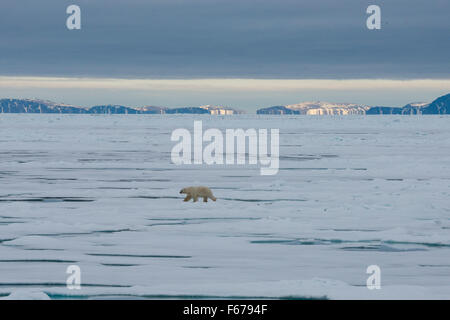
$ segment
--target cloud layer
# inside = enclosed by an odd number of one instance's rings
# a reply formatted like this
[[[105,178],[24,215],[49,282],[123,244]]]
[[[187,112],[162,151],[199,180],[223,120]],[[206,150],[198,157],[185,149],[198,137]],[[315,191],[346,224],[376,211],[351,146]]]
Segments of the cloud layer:
[[[0,76],[0,88],[34,88],[57,89],[111,89],[145,91],[149,90],[166,91],[197,91],[212,92],[241,91],[246,92],[257,91],[275,91],[318,90],[371,90],[424,89],[445,90],[450,88],[450,79],[421,79],[403,80],[381,79],[345,79],[341,80],[335,79],[225,79],[221,78],[201,79],[135,79],[103,78],[78,78],[56,77],[34,77]]]
[[[336,79],[375,78],[450,78],[449,40],[450,24],[448,17],[450,2],[443,0],[426,1],[418,0],[376,1],[382,10],[382,30],[371,31],[366,28],[366,7],[374,1],[348,0],[344,1],[326,0],[317,1],[281,0],[146,0],[95,0],[60,1],[48,0],[2,0],[0,4],[0,71],[2,75],[55,76],[76,76],[122,78],[328,78]],[[82,30],[68,31],[65,26],[66,6],[75,3],[81,7]]]

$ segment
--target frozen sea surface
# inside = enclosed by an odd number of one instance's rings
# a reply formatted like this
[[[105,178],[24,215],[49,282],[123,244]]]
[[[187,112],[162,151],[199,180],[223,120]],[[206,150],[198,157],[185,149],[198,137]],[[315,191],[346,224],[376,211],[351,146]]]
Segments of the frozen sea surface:
[[[26,115],[0,115],[0,296],[14,298],[210,298],[236,297],[362,299],[395,298],[450,298],[450,118],[443,116],[348,116],[344,117],[236,116],[120,116]],[[280,128],[280,172],[274,176],[261,176],[257,166],[175,166],[170,160],[172,130],[179,128],[193,129],[193,120],[203,120],[203,128]],[[211,186],[218,202],[184,203],[179,191],[182,187],[201,184]],[[75,264],[81,267],[82,290],[70,290],[66,287],[67,267]],[[381,290],[366,289],[366,267],[377,264],[381,269]]]

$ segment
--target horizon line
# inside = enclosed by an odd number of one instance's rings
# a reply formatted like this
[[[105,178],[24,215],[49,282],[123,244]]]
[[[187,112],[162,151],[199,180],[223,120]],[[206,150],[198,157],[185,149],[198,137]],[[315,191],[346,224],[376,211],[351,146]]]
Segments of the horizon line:
[[[151,90],[172,91],[170,90],[185,91],[195,90],[204,91],[280,91],[303,90],[307,89],[314,90],[326,89],[331,91],[348,90],[407,89],[442,89],[450,90],[450,78],[442,78],[438,79],[428,78],[402,79],[369,78],[359,79],[319,79],[315,78],[281,79],[249,78],[188,78],[180,79],[176,78],[170,79],[140,78],[78,77],[66,77],[18,76],[0,76],[0,88],[27,88],[58,89],[108,89],[135,90],[140,91]]]

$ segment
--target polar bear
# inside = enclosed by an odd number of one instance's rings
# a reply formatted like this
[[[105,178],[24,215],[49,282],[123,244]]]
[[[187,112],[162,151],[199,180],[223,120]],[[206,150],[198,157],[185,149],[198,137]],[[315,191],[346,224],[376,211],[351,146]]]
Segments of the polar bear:
[[[201,186],[191,186],[189,187],[183,188],[180,192],[180,194],[186,194],[186,198],[183,200],[186,202],[193,198],[193,202],[197,201],[199,197],[203,197],[203,202],[207,202],[208,198],[212,199],[213,201],[217,200],[212,193],[212,192],[209,187]]]

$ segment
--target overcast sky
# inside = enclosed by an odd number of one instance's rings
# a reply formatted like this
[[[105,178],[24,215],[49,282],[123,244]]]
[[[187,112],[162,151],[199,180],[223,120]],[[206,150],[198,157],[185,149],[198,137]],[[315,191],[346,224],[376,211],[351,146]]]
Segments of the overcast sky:
[[[0,76],[112,78],[121,79],[187,79],[204,78],[299,79],[450,79],[450,0],[392,0],[386,1],[344,0],[296,1],[284,0],[83,0],[0,0]],[[145,90],[115,89],[113,96],[101,84],[97,95],[85,88],[42,88],[38,85],[10,86],[4,80],[0,86],[0,97],[13,96],[49,98],[76,104],[119,103],[131,105],[140,104],[183,105],[208,103],[213,104],[227,103],[245,109],[274,104],[293,103],[305,100],[335,100],[372,104],[404,104],[416,100],[427,100],[436,95],[450,92],[449,82],[427,88],[379,89],[378,94],[374,90],[349,87],[328,90],[325,81],[321,89],[283,89],[257,92],[256,87],[249,91],[226,88],[181,90],[160,90],[147,86]],[[366,25],[366,9],[371,3],[381,6],[382,30],[367,30]],[[81,7],[82,29],[69,31],[66,27],[66,7],[74,3]]]

